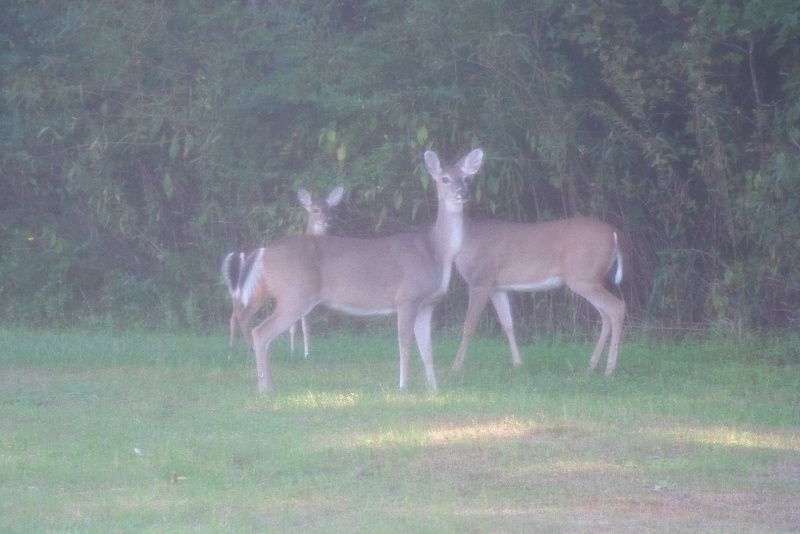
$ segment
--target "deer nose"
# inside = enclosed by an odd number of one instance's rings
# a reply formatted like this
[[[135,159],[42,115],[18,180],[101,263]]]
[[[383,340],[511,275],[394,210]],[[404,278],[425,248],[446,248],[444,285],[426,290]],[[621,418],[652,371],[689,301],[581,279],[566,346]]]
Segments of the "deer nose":
[[[468,185],[465,182],[456,192],[455,197],[457,201],[462,202],[466,202],[469,200],[470,196]]]

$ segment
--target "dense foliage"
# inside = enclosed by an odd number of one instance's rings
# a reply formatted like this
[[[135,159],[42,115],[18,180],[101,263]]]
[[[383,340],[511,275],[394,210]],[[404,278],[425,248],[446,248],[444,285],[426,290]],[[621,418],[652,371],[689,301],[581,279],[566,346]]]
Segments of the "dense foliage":
[[[0,26],[0,173],[0,321],[30,324],[134,323],[197,328],[219,324],[228,303],[217,273],[226,251],[264,243],[303,227],[294,193],[303,185],[321,193],[342,182],[349,192],[336,232],[364,237],[430,221],[435,204],[419,159],[428,146],[450,158],[480,144],[490,157],[476,184],[475,214],[529,222],[586,213],[613,222],[627,233],[632,244],[631,273],[623,288],[633,322],[672,327],[707,325],[738,332],[795,325],[800,295],[800,17],[794,1],[669,0],[568,3],[545,0],[466,0],[457,2],[378,0],[215,1],[6,0]],[[570,318],[571,297],[561,294],[524,301],[522,311],[543,314],[554,328]],[[454,305],[448,323],[459,324],[464,312]]]

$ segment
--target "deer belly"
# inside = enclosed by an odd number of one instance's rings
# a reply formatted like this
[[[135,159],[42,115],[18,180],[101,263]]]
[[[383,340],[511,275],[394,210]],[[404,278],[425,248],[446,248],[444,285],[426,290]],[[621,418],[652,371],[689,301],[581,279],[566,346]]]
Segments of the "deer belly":
[[[561,287],[564,283],[563,279],[559,276],[553,276],[548,278],[531,282],[511,283],[498,285],[498,289],[506,291],[531,292],[535,292],[544,291]]]
[[[384,315],[389,315],[396,312],[396,308],[367,307],[350,305],[339,303],[326,303],[326,306],[332,309],[351,315],[361,316]]]

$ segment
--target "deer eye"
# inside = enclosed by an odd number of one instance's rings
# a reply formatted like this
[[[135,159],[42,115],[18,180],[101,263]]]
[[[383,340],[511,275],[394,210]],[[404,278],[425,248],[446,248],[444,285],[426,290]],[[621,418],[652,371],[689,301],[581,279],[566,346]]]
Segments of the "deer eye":
[[[445,176],[442,177],[442,183],[447,184],[451,183],[450,182],[450,177],[445,175]]]

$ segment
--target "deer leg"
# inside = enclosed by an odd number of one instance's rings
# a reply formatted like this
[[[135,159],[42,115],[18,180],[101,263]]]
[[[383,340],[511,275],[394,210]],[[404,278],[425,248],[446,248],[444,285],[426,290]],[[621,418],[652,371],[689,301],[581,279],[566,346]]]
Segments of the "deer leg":
[[[625,302],[617,298],[613,295],[609,293],[608,302],[606,308],[607,312],[611,319],[611,339],[608,354],[605,376],[610,376],[615,370],[619,349],[626,310]]]
[[[239,325],[244,339],[248,347],[252,352],[253,348],[253,341],[251,323],[252,314],[245,310],[239,311],[238,319]]]
[[[497,314],[500,323],[507,337],[512,355],[512,361],[515,368],[521,366],[521,359],[515,337],[513,323],[513,317],[511,311],[508,294],[504,291],[496,291],[491,294],[491,299]]]
[[[229,341],[229,345],[228,360],[230,361],[232,358],[232,354],[235,338],[236,333],[236,329],[238,325],[236,310],[234,309],[231,314],[229,325],[230,332]]]
[[[295,343],[296,324],[296,322],[289,327],[290,343],[290,351],[293,355],[295,347]]]
[[[433,362],[431,331],[432,315],[434,306],[427,306],[419,311],[414,322],[414,332],[417,344],[425,369],[429,389],[433,391],[437,391],[437,384]]]
[[[625,303],[617,298],[600,285],[589,284],[584,286],[569,287],[574,291],[588,300],[601,316],[602,322],[601,332],[590,361],[590,370],[596,369],[610,333],[611,340],[609,346],[605,376],[610,376],[615,370],[625,313]]]
[[[229,360],[231,359],[233,347],[235,339],[235,333],[237,325],[241,331],[243,338],[247,344],[248,347],[252,352],[253,348],[253,343],[250,322],[252,315],[248,309],[239,307],[240,308],[234,308],[230,320]]]
[[[270,345],[273,340],[292,325],[298,321],[307,310],[296,305],[292,306],[281,306],[279,302],[270,316],[252,330],[252,336],[255,355],[259,393],[270,393],[273,388],[273,377],[271,365]]]
[[[399,389],[403,390],[407,389],[409,365],[409,357],[410,349],[413,337],[414,317],[414,309],[410,306],[406,306],[402,308],[398,308],[398,314],[397,318],[398,324],[398,338],[400,365],[399,376]]]
[[[608,314],[602,309],[595,306],[601,317],[602,322],[601,331],[599,337],[592,354],[589,365],[590,370],[595,370],[600,360],[611,330],[611,320]]]
[[[456,371],[462,368],[469,341],[473,334],[481,313],[485,307],[491,292],[491,287],[471,287],[469,291],[469,302],[463,329],[461,342],[455,359],[452,365],[452,369]]]
[[[306,314],[301,319],[301,325],[303,337],[304,347],[304,358],[308,358],[309,354],[310,340],[310,332]]]

